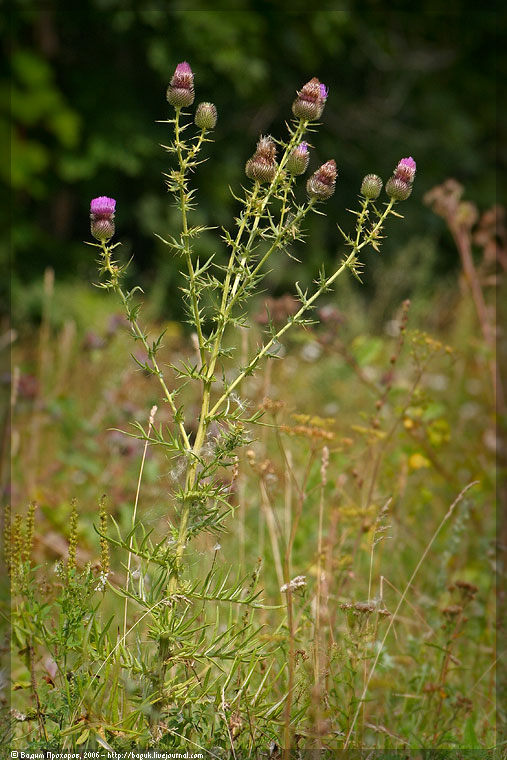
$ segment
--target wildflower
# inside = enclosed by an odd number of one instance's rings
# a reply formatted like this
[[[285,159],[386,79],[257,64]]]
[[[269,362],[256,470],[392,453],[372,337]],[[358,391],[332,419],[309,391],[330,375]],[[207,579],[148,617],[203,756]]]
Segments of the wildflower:
[[[261,183],[272,182],[276,175],[277,168],[276,159],[276,146],[270,135],[262,136],[258,142],[256,151],[252,157],[246,162],[245,171],[247,177]]]
[[[301,175],[306,171],[309,160],[308,144],[306,142],[302,142],[292,150],[288,157],[286,167],[290,174],[297,175]]]
[[[378,197],[381,191],[383,183],[380,177],[374,174],[369,174],[364,177],[362,182],[361,189],[361,195],[366,198],[374,200]]]
[[[297,96],[292,105],[293,114],[298,118],[307,121],[313,121],[321,117],[328,95],[328,88],[315,77],[314,77],[297,92]]]
[[[395,176],[400,179],[401,179],[410,184],[412,184],[414,180],[416,171],[416,162],[412,157],[408,157],[400,160],[395,171]]]
[[[215,104],[208,102],[202,102],[197,107],[194,121],[197,127],[201,128],[203,130],[211,130],[216,126],[217,118],[217,110]]]
[[[407,199],[410,195],[412,191],[412,187],[416,171],[416,161],[411,157],[400,159],[393,175],[386,184],[385,191],[390,198],[401,201]]]
[[[319,200],[325,200],[331,197],[335,191],[335,186],[337,175],[336,164],[334,160],[329,160],[318,169],[309,179],[306,186],[307,192],[310,197]]]
[[[190,106],[194,101],[195,96],[194,87],[194,76],[190,66],[186,61],[178,64],[167,89],[166,96],[168,102],[176,108],[180,108]]]
[[[306,576],[297,576],[289,582],[283,585],[280,589],[281,593],[288,591],[288,590],[293,591],[299,588],[306,586]]]
[[[102,593],[104,592],[106,588],[107,582],[108,573],[101,572],[98,577],[98,581],[95,587],[95,591]]]
[[[94,238],[102,242],[109,240],[114,235],[115,229],[114,219],[116,204],[116,200],[105,196],[101,196],[91,200],[90,209],[91,233]]]

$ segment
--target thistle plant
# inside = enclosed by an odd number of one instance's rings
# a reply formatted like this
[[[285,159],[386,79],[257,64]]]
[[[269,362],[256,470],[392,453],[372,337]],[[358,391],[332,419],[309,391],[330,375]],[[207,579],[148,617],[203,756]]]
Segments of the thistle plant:
[[[262,344],[242,365],[234,363],[234,331],[248,325],[247,307],[272,266],[291,253],[293,245],[304,242],[306,221],[310,214],[324,214],[325,202],[334,194],[338,175],[335,159],[326,160],[305,181],[303,177],[313,156],[310,140],[325,109],[329,89],[314,77],[297,92],[285,137],[262,135],[245,166],[245,185],[234,196],[240,210],[231,228],[221,228],[218,234],[227,254],[223,259],[213,255],[203,260],[199,253],[199,237],[203,232],[217,228],[194,225],[192,218],[197,199],[194,175],[217,124],[217,110],[212,102],[199,102],[193,114],[188,111],[195,101],[194,76],[188,62],[178,64],[166,92],[172,115],[165,121],[171,136],[164,148],[172,161],[164,180],[180,212],[180,230],[158,236],[174,256],[181,258],[185,272],[183,295],[186,318],[195,333],[198,360],[164,367],[158,358],[164,336],[151,337],[140,321],[139,286],[128,290],[124,283],[127,266],[113,257],[119,242],[114,243],[116,200],[103,196],[91,200],[91,233],[99,253],[100,287],[114,291],[124,307],[133,339],[142,345],[147,359],[135,359],[139,366],[158,381],[172,420],[171,426],[135,424],[131,435],[163,450],[169,458],[177,460],[180,477],[172,487],[173,513],[168,535],[155,545],[141,523],[135,523],[127,536],[107,539],[141,562],[141,575],[151,567],[157,571],[149,593],[129,576],[121,593],[137,602],[151,617],[150,637],[157,642],[156,666],[151,677],[153,720],[157,720],[163,705],[168,664],[176,665],[178,632],[194,601],[225,601],[261,607],[256,590],[243,589],[241,583],[214,582],[215,568],[202,584],[192,584],[185,573],[185,551],[190,542],[203,532],[219,534],[231,509],[230,491],[220,477],[225,467],[235,469],[237,450],[251,440],[262,412],[251,413],[245,405],[234,402],[244,380],[255,373],[263,361],[275,357],[287,331],[314,323],[314,310],[321,295],[329,291],[340,276],[348,272],[360,280],[363,263],[360,256],[369,246],[378,251],[383,238],[384,226],[389,216],[399,216],[394,207],[410,195],[417,165],[411,157],[400,160],[385,187],[387,202],[378,203],[383,183],[377,175],[367,174],[362,181],[352,234],[338,228],[345,252],[336,271],[327,274],[323,267],[316,275],[314,289],[302,289],[296,281],[297,308],[280,327],[269,320]],[[196,430],[180,398],[182,388],[192,386],[200,406]],[[132,655],[124,649],[122,658],[132,666]],[[197,656],[198,646],[180,656]],[[297,185],[301,185],[307,197],[301,201]]]

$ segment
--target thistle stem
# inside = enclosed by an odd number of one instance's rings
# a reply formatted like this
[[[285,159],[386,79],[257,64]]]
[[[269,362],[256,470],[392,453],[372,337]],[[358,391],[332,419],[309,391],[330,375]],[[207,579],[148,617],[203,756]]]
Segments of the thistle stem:
[[[334,282],[343,272],[352,265],[360,250],[374,239],[388,215],[391,211],[395,201],[391,200],[377,223],[361,243],[355,242],[352,251],[335,273],[326,279],[325,283],[304,303],[296,314],[268,341],[246,367],[231,384],[218,400],[209,412],[210,421],[217,412],[221,406],[247,375],[251,373],[258,363],[279,340],[292,325],[300,319],[303,315],[314,303]]]
[[[199,425],[193,449],[194,454],[198,456],[203,444],[208,424],[208,413],[213,376],[220,351],[222,340],[231,311],[233,302],[229,301],[229,292],[236,293],[242,273],[238,272],[231,292],[231,284],[234,264],[249,215],[255,208],[255,219],[248,240],[243,249],[242,261],[244,265],[258,232],[259,224],[267,205],[278,185],[290,153],[301,139],[307,127],[308,122],[300,120],[290,139],[278,166],[277,171],[264,197],[256,209],[256,203],[260,185],[256,182],[252,191],[235,240],[227,268],[227,272],[224,284],[220,309],[220,322],[214,341],[212,353],[204,382],[203,393]],[[191,489],[195,482],[195,474],[196,462],[190,464],[187,487]],[[275,247],[271,248],[270,255]]]
[[[204,138],[204,130],[201,131],[200,138],[194,147],[188,154],[186,159],[183,158],[183,154],[182,145],[180,137],[180,120],[181,108],[176,108],[175,125],[175,142],[180,170],[180,175],[178,179],[180,198],[180,204],[182,220],[182,231],[181,235],[187,267],[189,275],[190,289],[190,297],[193,316],[198,338],[199,351],[203,368],[205,364],[205,343],[202,330],[201,314],[200,314],[195,282],[195,271],[192,263],[187,214],[187,204],[188,200],[185,185],[185,176],[189,160],[196,155]]]
[[[186,450],[190,450],[192,448],[182,420],[177,421],[178,415],[178,410],[174,401],[174,393],[170,392],[166,384],[160,367],[143,331],[142,330],[130,307],[128,298],[119,284],[119,275],[118,268],[111,262],[111,250],[103,241],[101,245],[104,262],[104,270],[110,274],[111,279],[108,286],[112,288],[119,297],[124,307],[128,320],[131,324],[135,337],[141,341],[153,365],[154,373],[157,377],[163,390],[166,401],[169,403],[174,418],[177,422],[181,437]]]

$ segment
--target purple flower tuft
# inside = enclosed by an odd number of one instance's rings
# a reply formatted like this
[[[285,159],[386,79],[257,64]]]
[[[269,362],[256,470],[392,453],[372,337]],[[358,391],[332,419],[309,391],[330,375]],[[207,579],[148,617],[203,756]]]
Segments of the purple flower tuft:
[[[390,198],[400,201],[405,200],[410,196],[416,172],[416,162],[411,156],[400,160],[396,167],[393,175],[388,181],[385,186],[385,191]]]
[[[116,206],[116,200],[105,196],[102,196],[92,199],[90,206],[90,213],[98,217],[110,217],[114,215]]]
[[[323,100],[326,100],[328,96],[329,90],[328,86],[327,88],[322,82],[320,85],[320,95]]]
[[[101,196],[92,200],[90,206],[90,214],[91,232],[94,238],[102,242],[108,241],[114,235],[115,229],[114,219],[116,204],[116,200],[105,196]]]
[[[414,180],[416,172],[416,161],[411,157],[407,157],[409,158],[404,158],[399,161],[394,174],[395,177],[402,180],[407,183],[411,185]]]
[[[416,167],[416,163],[414,159],[411,157],[407,157],[409,158],[404,158],[400,160],[398,165],[400,166],[401,165],[406,166],[411,168],[415,171]]]
[[[190,66],[187,61],[182,61],[184,62],[179,63],[176,68],[176,73],[181,74],[192,74],[192,71]]]
[[[192,105],[195,96],[194,91],[194,75],[188,62],[184,61],[177,65],[170,82],[166,95],[168,102],[176,108],[186,107]]]

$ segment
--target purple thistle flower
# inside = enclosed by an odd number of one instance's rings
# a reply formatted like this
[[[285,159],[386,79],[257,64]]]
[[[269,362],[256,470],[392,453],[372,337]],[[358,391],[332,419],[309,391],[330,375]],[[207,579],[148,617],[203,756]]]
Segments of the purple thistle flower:
[[[297,91],[297,97],[294,101],[292,107],[293,114],[298,118],[307,121],[314,121],[322,115],[328,93],[328,89],[325,85],[321,84],[318,78],[314,77],[302,87],[300,91]]]
[[[402,180],[407,183],[411,184],[414,180],[416,172],[416,161],[411,157],[407,157],[409,158],[404,158],[399,161],[394,174],[395,177]]]
[[[192,70],[188,62],[184,61],[180,63],[179,63],[176,68],[175,73],[180,74],[192,74]]]
[[[412,187],[416,172],[416,162],[411,156],[400,160],[396,167],[393,176],[387,182],[385,186],[385,191],[390,198],[400,201],[406,200],[410,195],[412,191]]]
[[[115,229],[114,218],[116,206],[116,200],[105,196],[101,196],[93,199],[90,204],[90,211],[91,233],[93,237],[101,242],[107,241],[114,235]]]
[[[116,200],[105,196],[102,196],[92,199],[90,206],[90,213],[98,217],[109,217],[114,215],[116,206]]]
[[[194,75],[188,62],[185,61],[178,64],[171,79],[166,95],[168,102],[176,108],[186,107],[192,104],[195,96],[194,89]]]

